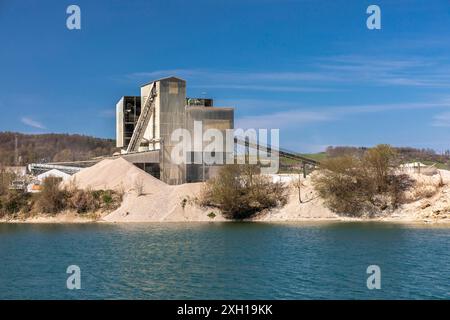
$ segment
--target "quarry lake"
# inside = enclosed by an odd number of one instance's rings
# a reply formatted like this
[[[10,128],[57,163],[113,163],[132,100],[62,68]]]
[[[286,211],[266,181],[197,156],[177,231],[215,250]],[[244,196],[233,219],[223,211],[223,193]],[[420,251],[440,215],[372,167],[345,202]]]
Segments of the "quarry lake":
[[[366,223],[267,224],[263,223],[170,223],[154,224],[0,224],[0,299],[315,299],[450,299],[450,226],[437,226]],[[78,265],[81,270],[81,290],[67,290],[66,285],[67,275],[66,270],[69,265]],[[369,290],[365,284],[369,275],[365,272],[369,265],[378,265],[381,269],[381,290]]]

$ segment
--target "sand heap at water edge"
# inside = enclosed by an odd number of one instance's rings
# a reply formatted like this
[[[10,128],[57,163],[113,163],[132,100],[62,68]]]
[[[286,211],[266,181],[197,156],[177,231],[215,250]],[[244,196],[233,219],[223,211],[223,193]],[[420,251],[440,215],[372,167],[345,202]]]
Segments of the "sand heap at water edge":
[[[74,183],[77,188],[84,189],[102,190],[112,189],[123,193],[123,202],[118,209],[104,217],[103,220],[114,222],[170,221],[210,221],[208,214],[211,210],[203,209],[186,200],[199,196],[203,183],[197,183],[178,185],[168,185],[154,177],[122,158],[104,160],[93,166],[82,170],[63,183],[63,186],[69,186]],[[136,189],[136,180],[143,187],[142,192],[138,193]],[[224,218],[218,217],[214,220],[224,220]]]
[[[75,184],[77,188],[86,189],[90,188],[94,190],[113,190],[121,192],[128,192],[136,189],[138,185],[142,185],[144,193],[148,193],[168,187],[168,185],[137,167],[123,158],[118,158],[116,159],[107,159],[102,161],[91,167],[82,170],[74,175],[67,181],[62,184],[65,186]]]

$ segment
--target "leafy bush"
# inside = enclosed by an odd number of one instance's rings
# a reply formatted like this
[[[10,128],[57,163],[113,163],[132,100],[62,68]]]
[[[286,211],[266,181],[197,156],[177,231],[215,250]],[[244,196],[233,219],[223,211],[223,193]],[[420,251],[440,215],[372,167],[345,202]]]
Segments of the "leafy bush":
[[[212,219],[213,219],[217,216],[216,215],[214,212],[210,212],[210,214],[209,212],[207,216]]]
[[[263,210],[283,206],[287,203],[287,188],[281,183],[274,183],[267,177],[260,175],[257,167],[248,165],[228,165],[222,167],[217,177],[208,181],[205,188],[202,193],[201,202],[202,206],[214,207],[219,208],[225,217],[231,219],[244,219],[249,218]]]
[[[394,169],[396,162],[396,154],[390,146],[386,145],[380,145],[366,151],[363,156],[359,157],[355,156],[344,156],[328,159],[322,162],[318,173],[313,178],[313,183],[316,190],[321,197],[325,200],[325,204],[332,210],[336,212],[352,216],[361,216],[367,214],[372,216],[384,210],[396,208],[402,201],[402,194],[406,190],[414,183],[408,176],[395,174]]]
[[[99,202],[99,209],[112,210],[113,210],[117,209],[120,205],[122,201],[123,194],[118,193],[112,190],[100,190],[95,193],[95,194],[99,194],[97,199]]]

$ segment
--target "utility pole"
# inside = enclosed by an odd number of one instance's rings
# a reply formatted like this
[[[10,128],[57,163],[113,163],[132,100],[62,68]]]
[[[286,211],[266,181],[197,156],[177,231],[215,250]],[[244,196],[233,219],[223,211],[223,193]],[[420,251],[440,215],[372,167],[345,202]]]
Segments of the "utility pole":
[[[19,158],[18,141],[18,137],[16,133],[15,138],[15,158],[14,163],[15,161],[15,166],[19,166]]]
[[[306,180],[307,174],[306,168],[306,164],[304,161],[302,164],[303,169],[302,167],[303,171],[303,176]]]
[[[298,194],[299,202],[302,203],[301,190],[301,173],[299,173],[297,184],[298,190]]]
[[[202,182],[205,182],[205,166],[204,157],[204,153],[202,149]]]

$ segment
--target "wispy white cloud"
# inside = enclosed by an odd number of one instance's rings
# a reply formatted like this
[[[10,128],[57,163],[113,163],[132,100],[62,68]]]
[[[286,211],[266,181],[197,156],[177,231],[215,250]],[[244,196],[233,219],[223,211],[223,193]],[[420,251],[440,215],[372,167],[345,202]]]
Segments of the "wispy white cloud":
[[[104,109],[106,110],[102,110],[99,112],[99,116],[105,118],[110,118],[115,117],[116,114],[114,109]]]
[[[225,106],[232,106],[238,109],[244,110],[247,109],[272,110],[278,110],[282,109],[286,110],[304,108],[304,106],[298,102],[293,101],[273,100],[263,99],[265,100],[259,99],[247,99],[219,99],[215,100],[216,105]]]
[[[409,57],[381,57],[365,55],[345,55],[314,59],[288,71],[246,70],[219,70],[197,69],[178,69],[160,70],[149,72],[139,72],[127,74],[124,78],[135,81],[143,81],[170,76],[177,76],[190,81],[191,87],[202,88],[235,89],[266,91],[303,92],[320,92],[342,90],[336,86],[360,84],[379,86],[435,87],[440,88],[450,87],[450,62],[449,58]]]
[[[191,86],[192,88],[211,89],[232,89],[252,91],[261,91],[282,92],[324,92],[337,91],[339,90],[325,88],[315,87],[298,86],[264,85],[241,85],[225,84],[220,85],[197,85]]]
[[[445,58],[439,58],[433,57],[433,59],[421,57],[397,58],[379,58],[375,56],[350,56],[338,56],[324,59],[315,65],[320,70],[331,75],[336,75],[341,74],[339,81],[358,83],[363,82],[378,85],[408,86],[415,87],[450,87],[450,61]]]
[[[140,81],[144,81],[157,79],[162,78],[173,76],[184,77],[192,77],[204,75],[207,72],[205,71],[194,69],[169,69],[165,70],[159,70],[147,72],[136,72],[130,73],[125,76],[127,79]]]
[[[261,72],[206,70],[200,69],[172,69],[170,70],[161,70],[150,72],[139,72],[127,74],[125,78],[130,80],[143,82],[155,79],[173,76],[181,77],[191,82],[190,88],[209,89],[229,89],[259,91],[288,92],[313,92],[336,91],[336,89],[314,86],[309,85],[311,81],[318,81],[333,80],[326,78],[329,76],[311,72]]]
[[[323,122],[327,122],[340,120],[345,116],[369,113],[396,111],[403,111],[425,109],[450,109],[450,100],[446,99],[442,99],[435,102],[412,102],[402,103],[380,104],[328,106],[319,106],[307,108],[299,105],[296,109],[292,103],[292,110],[273,112],[256,116],[245,116],[237,119],[236,123],[238,127],[247,128],[276,128],[285,129],[299,125],[312,124]],[[276,102],[260,100],[260,101],[253,100],[253,105],[259,105],[261,110],[272,110]],[[433,125],[440,126],[447,122],[450,127],[450,112],[448,112],[436,117]],[[264,105],[268,102],[268,107]]]
[[[37,129],[46,129],[46,127],[41,123],[29,117],[22,117],[21,120],[22,124],[23,122],[24,124]]]
[[[143,80],[161,78],[173,76],[183,77],[188,79],[203,80],[207,83],[211,80],[216,80],[216,82],[227,82],[232,83],[238,81],[238,82],[261,81],[309,81],[314,80],[319,81],[330,80],[328,76],[315,72],[293,72],[295,71],[283,72],[243,71],[210,70],[206,69],[170,69],[166,70],[160,70],[148,72],[138,72],[127,74],[126,78],[133,80]]]
[[[437,127],[450,127],[450,112],[444,112],[439,114],[438,114],[433,117],[432,126]]]
[[[237,128],[286,128],[303,124],[315,123],[320,122],[330,121],[335,119],[334,115],[328,112],[303,111],[299,110],[294,111],[278,112],[265,115],[251,116],[247,116],[237,119],[236,124]]]

